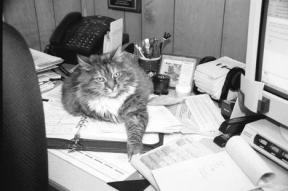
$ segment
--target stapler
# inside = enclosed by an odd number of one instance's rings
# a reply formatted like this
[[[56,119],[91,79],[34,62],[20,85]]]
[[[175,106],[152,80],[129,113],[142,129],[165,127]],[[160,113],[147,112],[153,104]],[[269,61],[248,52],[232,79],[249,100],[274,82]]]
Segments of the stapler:
[[[244,128],[246,124],[260,119],[262,119],[266,116],[259,114],[260,115],[256,114],[258,115],[253,115],[249,116],[239,117],[226,120],[220,125],[219,130],[222,134],[218,136],[215,137],[213,141],[216,144],[221,147],[225,147],[225,146],[227,142],[232,136],[236,135],[240,135]]]

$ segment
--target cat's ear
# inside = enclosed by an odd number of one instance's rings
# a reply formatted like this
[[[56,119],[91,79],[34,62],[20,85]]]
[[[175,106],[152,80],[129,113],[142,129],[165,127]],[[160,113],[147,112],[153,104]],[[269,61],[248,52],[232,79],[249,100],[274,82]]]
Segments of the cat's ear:
[[[120,45],[119,47],[109,52],[105,53],[98,57],[104,64],[106,61],[109,62],[111,60],[118,62],[122,62],[123,60],[123,55],[122,48]],[[97,59],[95,56],[93,60],[96,60]],[[90,62],[92,58],[90,56]]]
[[[91,65],[89,64],[90,58],[80,55],[77,55],[78,63],[81,69],[89,71],[91,69]]]
[[[105,63],[111,61],[109,60],[113,60],[117,62],[122,62],[123,60],[123,55],[122,48],[120,45],[119,47],[112,51],[107,53],[105,53],[101,55],[91,55],[89,58],[90,63],[96,62],[100,62]]]
[[[116,57],[121,57],[123,54],[122,50],[122,46],[120,46],[114,50],[113,53],[113,58]]]
[[[99,61],[100,57],[99,59],[100,56],[96,54],[92,54],[91,56],[90,54],[89,61],[91,63]]]

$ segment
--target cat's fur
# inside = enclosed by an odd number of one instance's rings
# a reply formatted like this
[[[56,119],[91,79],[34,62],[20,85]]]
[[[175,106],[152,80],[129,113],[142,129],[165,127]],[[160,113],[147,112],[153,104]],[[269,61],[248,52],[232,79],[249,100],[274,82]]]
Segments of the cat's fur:
[[[147,104],[149,95],[152,93],[153,87],[152,83],[143,70],[135,63],[130,55],[122,52],[118,50],[114,53],[109,53],[101,55],[93,55],[84,62],[79,62],[79,66],[69,77],[64,80],[62,92],[62,102],[66,110],[73,115],[81,115],[83,114],[94,119],[116,123],[121,122],[125,123],[128,140],[127,141],[127,150],[129,158],[134,154],[139,153],[142,147],[142,138],[146,128],[148,121]]]

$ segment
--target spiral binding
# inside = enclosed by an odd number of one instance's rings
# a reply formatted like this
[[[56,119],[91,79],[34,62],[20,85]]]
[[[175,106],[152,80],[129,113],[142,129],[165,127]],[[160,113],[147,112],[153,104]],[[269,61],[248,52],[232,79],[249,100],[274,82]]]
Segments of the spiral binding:
[[[74,134],[74,138],[71,141],[74,143],[70,145],[69,146],[69,151],[67,152],[73,152],[77,150],[80,150],[82,147],[83,146],[79,143],[80,139],[80,132],[82,128],[83,127],[84,127],[87,121],[88,121],[87,116],[82,115],[81,118],[76,127],[78,128],[78,129],[75,135]]]

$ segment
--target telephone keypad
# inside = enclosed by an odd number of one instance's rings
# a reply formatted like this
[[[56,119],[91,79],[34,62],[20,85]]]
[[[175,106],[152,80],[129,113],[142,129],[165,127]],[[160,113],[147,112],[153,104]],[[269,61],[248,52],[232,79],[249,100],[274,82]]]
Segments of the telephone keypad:
[[[81,24],[80,24],[72,29],[71,28],[71,33],[67,39],[65,44],[66,48],[67,48],[76,52],[84,55],[88,55],[93,54],[96,48],[102,48],[103,44],[103,40],[104,36],[109,29],[110,23],[115,19],[107,18],[109,17],[96,16],[92,16],[90,17],[86,17],[86,18],[82,20]]]

